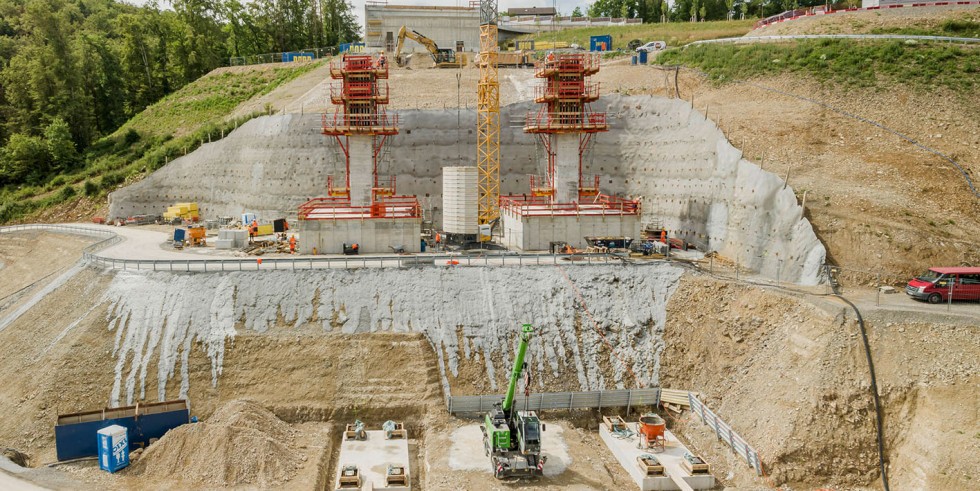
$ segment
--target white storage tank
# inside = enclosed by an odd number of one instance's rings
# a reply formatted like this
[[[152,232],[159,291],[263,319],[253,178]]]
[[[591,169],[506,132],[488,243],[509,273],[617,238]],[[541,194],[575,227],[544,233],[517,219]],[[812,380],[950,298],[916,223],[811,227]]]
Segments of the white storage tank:
[[[469,166],[455,166],[451,167],[443,167],[443,230],[447,233],[453,234],[474,235],[478,234],[478,207],[477,168]]]

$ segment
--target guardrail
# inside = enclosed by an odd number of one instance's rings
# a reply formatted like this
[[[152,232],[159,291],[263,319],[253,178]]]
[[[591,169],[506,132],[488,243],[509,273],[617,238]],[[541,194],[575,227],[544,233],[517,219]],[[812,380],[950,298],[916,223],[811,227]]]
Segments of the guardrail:
[[[624,264],[626,258],[610,254],[498,254],[464,255],[442,254],[408,255],[336,256],[319,256],[295,258],[220,258],[182,259],[124,259],[100,256],[96,252],[123,241],[123,237],[113,231],[74,225],[48,224],[30,224],[0,227],[0,233],[34,230],[41,230],[79,234],[106,238],[84,248],[82,258],[88,265],[118,270],[198,272],[291,270],[375,268],[448,267],[578,266]],[[649,265],[661,262],[654,260],[645,260],[634,265]]]
[[[735,453],[744,459],[749,465],[755,469],[758,475],[763,476],[763,465],[758,454],[745,440],[732,430],[730,426],[723,421],[713,412],[704,405],[693,393],[689,393],[688,398],[692,412],[700,417],[701,421],[714,430],[719,440],[726,442],[731,446]]]
[[[628,412],[632,406],[654,406],[660,404],[661,388],[649,388],[647,389],[634,389],[576,392],[565,392],[533,394],[528,398],[521,396],[515,397],[514,407],[520,409],[526,408],[533,411],[556,410],[589,409],[611,407],[626,407]],[[494,404],[500,402],[503,398],[503,394],[497,395],[463,396],[447,396],[447,405],[450,414],[475,414],[484,413],[492,409]]]
[[[569,255],[494,255],[472,256],[443,255],[407,256],[392,255],[380,256],[351,256],[331,257],[323,256],[296,258],[260,258],[244,259],[238,258],[216,259],[170,259],[154,260],[109,258],[92,254],[84,254],[85,259],[92,265],[119,270],[206,272],[332,269],[434,267],[471,267],[580,266],[608,264],[624,264],[620,258],[606,254],[575,254],[573,260],[564,261]],[[644,265],[660,261],[643,261],[635,264]]]
[[[105,239],[89,245],[83,249],[83,258],[87,255],[92,255],[94,252],[123,241],[122,237],[110,230],[103,230],[74,225],[56,224],[23,224],[0,227],[0,233],[9,233],[23,231],[39,230],[50,231],[57,231],[97,237],[105,237]]]

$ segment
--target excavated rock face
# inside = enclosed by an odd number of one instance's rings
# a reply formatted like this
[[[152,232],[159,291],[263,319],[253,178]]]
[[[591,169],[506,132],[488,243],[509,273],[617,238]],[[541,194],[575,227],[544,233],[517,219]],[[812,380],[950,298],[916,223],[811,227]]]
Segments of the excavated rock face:
[[[593,106],[597,110],[611,113],[611,131],[595,136],[593,149],[583,163],[583,173],[602,175],[602,191],[642,198],[644,222],[659,220],[673,234],[716,251],[768,276],[806,284],[815,284],[826,253],[807,221],[793,191],[781,178],[742,158],[741,151],[731,145],[716,125],[682,101],[643,96],[606,96]],[[176,160],[144,180],[110,195],[110,218],[143,213],[161,213],[174,202],[198,201],[205,216],[235,215],[250,210],[266,217],[289,216],[307,198],[324,195],[328,176],[343,174],[343,157],[335,141],[320,134],[320,116],[291,114],[254,119],[223,139]],[[399,194],[417,195],[439,224],[441,220],[441,167],[475,164],[475,111],[435,110],[399,110],[401,133],[391,138],[380,172],[397,176]],[[527,192],[528,174],[542,174],[546,155],[535,139],[515,123],[536,105],[526,101],[501,108],[501,192],[508,195]]]
[[[460,377],[490,391],[500,391],[511,364],[520,324],[531,323],[537,328],[528,359],[540,387],[586,390],[658,384],[666,304],[683,270],[665,263],[640,266],[627,266],[419,269],[382,269],[222,273],[218,274],[117,273],[104,295],[110,331],[114,333],[115,383],[110,397],[113,405],[145,398],[147,380],[157,380],[157,398],[186,397],[189,387],[188,358],[199,346],[211,367],[212,385],[220,384],[227,343],[244,331],[260,333],[279,326],[319,326],[325,333],[352,334],[380,332],[423,332],[438,356],[444,391],[449,393],[454,380]],[[174,378],[179,380],[179,394],[166,393]]]

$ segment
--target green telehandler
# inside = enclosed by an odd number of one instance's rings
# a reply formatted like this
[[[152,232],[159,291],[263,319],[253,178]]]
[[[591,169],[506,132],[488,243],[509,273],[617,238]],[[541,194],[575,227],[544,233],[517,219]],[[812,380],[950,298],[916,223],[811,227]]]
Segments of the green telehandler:
[[[529,324],[523,324],[519,348],[509,382],[508,389],[503,401],[494,404],[494,408],[486,414],[484,424],[480,426],[483,433],[485,454],[490,458],[493,472],[497,479],[522,478],[536,478],[542,475],[546,457],[541,454],[541,436],[545,428],[534,411],[518,411],[514,409],[515,391],[518,379],[526,368],[524,360],[528,344],[534,332],[534,328]]]

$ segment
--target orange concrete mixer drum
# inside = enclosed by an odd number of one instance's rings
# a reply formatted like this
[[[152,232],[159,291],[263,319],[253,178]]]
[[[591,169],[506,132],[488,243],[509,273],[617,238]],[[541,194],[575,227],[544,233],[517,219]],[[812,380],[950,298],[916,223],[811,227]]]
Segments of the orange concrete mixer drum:
[[[654,441],[659,437],[663,437],[665,430],[665,421],[657,415],[653,413],[648,413],[640,417],[639,422],[639,432],[645,436],[648,441]]]

